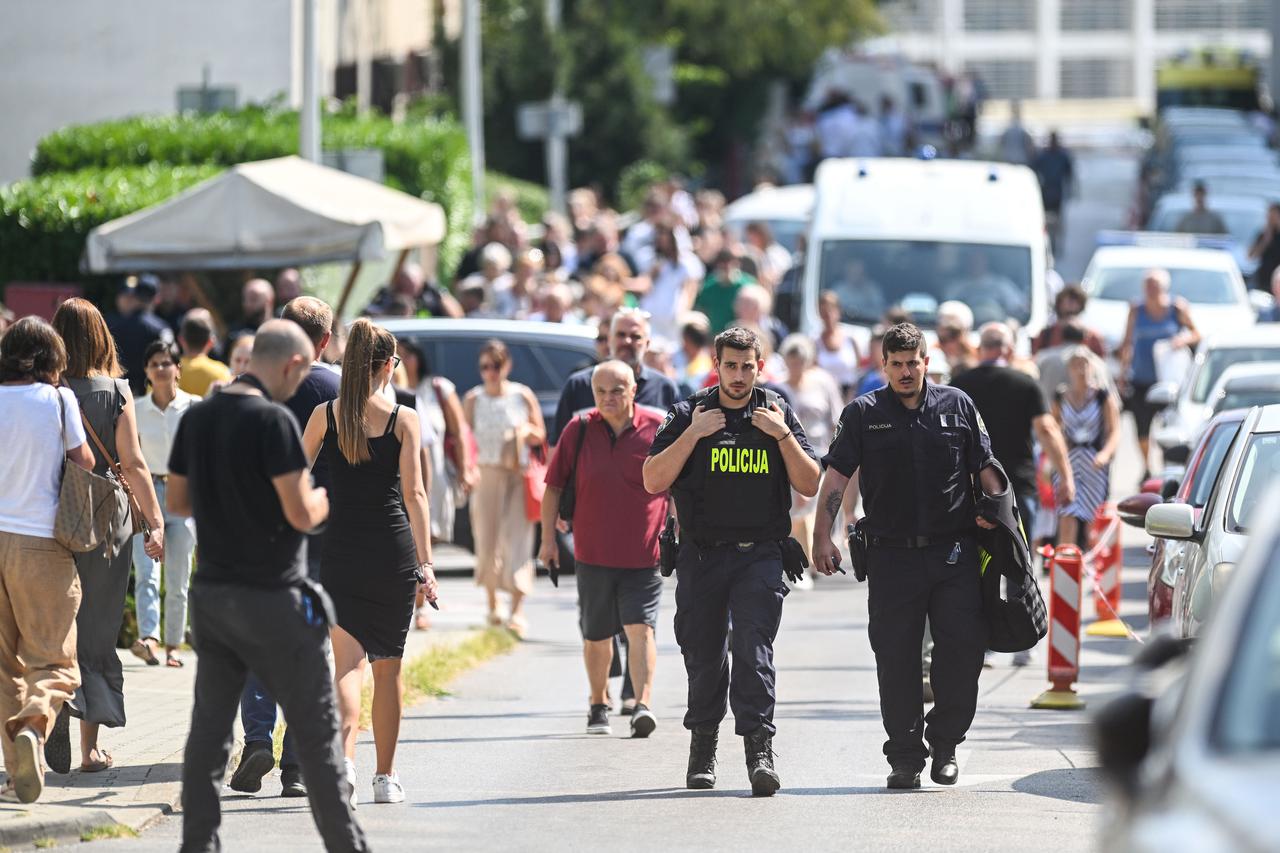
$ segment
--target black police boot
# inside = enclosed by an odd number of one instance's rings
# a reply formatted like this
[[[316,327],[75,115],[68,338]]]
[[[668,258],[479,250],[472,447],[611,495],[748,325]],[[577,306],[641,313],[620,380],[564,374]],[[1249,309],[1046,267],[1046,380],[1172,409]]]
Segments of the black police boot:
[[[888,777],[886,785],[888,789],[917,789],[921,787],[920,771],[914,768],[900,767],[894,767]]]
[[[957,784],[959,773],[954,747],[936,747],[931,749],[932,761],[930,772],[930,777],[935,784],[951,786]]]
[[[764,728],[760,728],[744,737],[744,743],[747,767],[753,795],[763,797],[772,796],[780,787],[781,783],[773,764],[772,737]]]
[[[713,789],[716,781],[715,770],[718,729],[714,727],[692,729],[691,742],[686,784],[688,789]]]

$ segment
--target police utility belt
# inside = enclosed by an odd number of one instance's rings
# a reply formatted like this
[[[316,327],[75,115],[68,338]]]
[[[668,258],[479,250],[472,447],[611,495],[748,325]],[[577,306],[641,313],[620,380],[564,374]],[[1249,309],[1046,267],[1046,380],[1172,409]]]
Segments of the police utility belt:
[[[792,537],[776,540],[780,548],[784,574],[794,582],[798,582],[804,575],[804,571],[810,564],[801,544]],[[667,578],[675,571],[679,548],[675,517],[669,515],[659,538],[660,553],[659,566],[662,575]],[[732,547],[741,553],[749,552],[757,545],[765,542],[741,542],[715,541],[713,542],[694,542],[692,546],[700,550],[723,547]]]

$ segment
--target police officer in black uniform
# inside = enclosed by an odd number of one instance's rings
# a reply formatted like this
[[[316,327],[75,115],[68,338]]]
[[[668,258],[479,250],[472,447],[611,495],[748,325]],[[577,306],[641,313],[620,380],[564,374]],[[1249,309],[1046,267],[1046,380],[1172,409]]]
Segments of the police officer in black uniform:
[[[775,681],[773,650],[787,588],[783,572],[802,571],[803,550],[790,536],[790,488],[810,497],[816,493],[821,470],[797,417],[780,397],[756,386],[763,365],[759,337],[749,329],[732,328],[715,337],[715,364],[720,384],[674,404],[657,433],[643,470],[645,489],[655,494],[671,489],[680,526],[675,625],[689,680],[688,710],[683,724],[692,732],[687,787],[699,789],[713,788],[718,728],[726,713],[726,695],[735,715],[737,734],[744,736],[748,773],[754,795],[771,796],[781,785],[773,764]],[[732,623],[733,667],[731,679],[728,656],[730,619]]]
[[[819,497],[819,522],[814,532],[813,555],[817,570],[829,575],[838,570],[840,556],[830,536],[847,482],[861,468],[860,491],[865,505],[866,567],[869,583],[869,635],[876,659],[882,718],[888,737],[883,749],[892,770],[887,783],[890,788],[918,788],[926,757],[932,753],[931,777],[937,784],[952,785],[959,779],[954,749],[963,741],[974,716],[987,634],[982,604],[975,524],[991,529],[989,496],[1005,490],[1005,478],[993,455],[986,429],[971,399],[961,390],[926,382],[926,341],[918,328],[906,322],[890,328],[882,341],[888,385],[854,400],[844,409],[824,465],[826,471]],[[927,615],[935,642],[931,676],[936,704],[924,718],[919,654]]]
[[[108,328],[115,341],[125,375],[136,398],[146,393],[145,354],[147,347],[156,340],[174,343],[172,328],[151,310],[160,285],[159,277],[151,274],[127,277],[117,292],[117,313],[107,319]]]

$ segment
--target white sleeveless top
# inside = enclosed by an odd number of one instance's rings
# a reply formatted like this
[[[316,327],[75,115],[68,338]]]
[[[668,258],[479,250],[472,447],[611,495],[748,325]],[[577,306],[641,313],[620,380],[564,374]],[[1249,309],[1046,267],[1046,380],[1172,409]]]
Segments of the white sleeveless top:
[[[524,386],[517,383],[510,383],[506,392],[499,396],[491,396],[481,388],[476,394],[474,410],[474,432],[478,450],[477,459],[478,464],[496,466],[503,464],[502,453],[504,445],[511,439],[515,429],[528,422],[530,413],[524,396]],[[519,446],[519,463],[523,468],[528,458],[528,447],[522,441]]]

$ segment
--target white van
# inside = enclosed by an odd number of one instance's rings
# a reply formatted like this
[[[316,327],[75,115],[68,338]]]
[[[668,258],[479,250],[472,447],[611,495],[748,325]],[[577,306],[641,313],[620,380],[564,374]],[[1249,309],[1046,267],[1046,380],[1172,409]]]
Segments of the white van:
[[[939,304],[958,299],[973,310],[975,327],[992,320],[1017,321],[1020,341],[1039,330],[1047,320],[1046,251],[1043,210],[1038,183],[1032,171],[1024,166],[973,161],[872,158],[824,160],[815,176],[816,195],[802,286],[802,327],[812,335],[820,329],[817,307],[821,291],[832,290],[839,294],[845,321],[854,326],[861,345],[889,308],[900,307],[923,329],[933,329]]]

